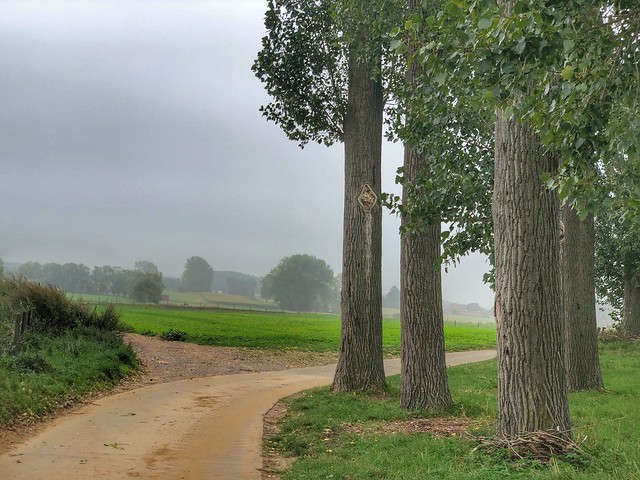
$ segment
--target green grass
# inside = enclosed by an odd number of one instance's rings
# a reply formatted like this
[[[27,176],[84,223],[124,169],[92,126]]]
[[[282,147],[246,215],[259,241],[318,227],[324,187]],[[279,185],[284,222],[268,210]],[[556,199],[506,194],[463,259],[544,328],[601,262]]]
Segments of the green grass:
[[[162,294],[169,295],[169,305],[180,306],[203,307],[227,308],[232,309],[236,308],[241,309],[269,311],[281,311],[280,307],[272,301],[255,298],[211,292],[181,292],[169,290],[164,290]],[[127,297],[119,297],[108,295],[69,293],[67,295],[71,298],[90,303],[96,303],[135,304],[135,301]]]
[[[477,442],[469,438],[436,438],[428,434],[407,435],[401,434],[349,433],[344,425],[354,424],[364,428],[386,421],[411,418],[415,416],[399,409],[399,377],[390,377],[390,394],[382,398],[363,395],[331,395],[326,388],[311,390],[296,398],[288,400],[290,408],[281,434],[271,439],[269,444],[300,458],[283,479],[403,479],[548,479],[640,479],[640,341],[634,344],[604,346],[601,358],[607,393],[587,392],[571,394],[570,401],[575,440],[587,439],[584,445],[587,455],[579,459],[577,466],[558,460],[546,465],[526,460],[513,462],[500,455],[472,451]],[[456,406],[445,414],[452,415],[465,415],[475,420],[472,433],[488,435],[494,430],[497,399],[496,360],[477,364],[454,367],[449,370],[450,383]]]
[[[134,300],[127,297],[118,297],[109,295],[105,295],[80,293],[71,293],[67,292],[66,294],[68,298],[81,302],[84,302],[94,304],[96,303],[101,304],[105,304],[112,303],[117,305],[120,304],[135,304]]]
[[[337,315],[319,314],[301,314],[213,309],[196,309],[123,305],[119,308],[123,323],[136,332],[161,335],[171,330],[185,332],[185,340],[201,344],[258,348],[283,349],[296,349],[314,351],[334,351],[338,349],[340,334],[340,319]],[[475,326],[447,325],[445,329],[447,349],[451,351],[488,348],[495,348],[495,329]],[[394,319],[385,319],[384,324],[384,350],[389,355],[398,355],[400,346],[400,322]]]
[[[122,378],[138,368],[138,364],[134,353],[130,346],[123,344],[118,334],[80,327],[57,336],[41,333],[28,334],[22,339],[16,352],[9,354],[0,352],[0,425],[9,424],[19,417],[38,417],[50,413],[89,392],[106,389],[115,384]]]
[[[242,296],[211,292],[206,293],[192,292],[181,292],[165,290],[163,293],[169,295],[169,299],[170,303],[188,304],[192,306],[227,307],[233,308],[234,304],[238,308],[248,308],[266,310],[280,310],[279,306],[272,301]]]

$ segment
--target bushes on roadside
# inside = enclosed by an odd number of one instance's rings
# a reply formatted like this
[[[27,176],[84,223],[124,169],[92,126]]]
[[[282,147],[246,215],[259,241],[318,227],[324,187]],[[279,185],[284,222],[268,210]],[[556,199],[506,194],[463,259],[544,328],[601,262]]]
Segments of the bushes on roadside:
[[[170,329],[164,332],[159,336],[164,340],[171,341],[185,341],[187,337],[187,333],[183,331],[175,329]]]
[[[63,290],[54,286],[46,286],[19,278],[5,279],[0,290],[5,306],[5,316],[10,312],[16,312],[28,310],[33,311],[37,319],[34,329],[38,331],[61,333],[67,330],[79,327],[90,327],[106,331],[118,331],[123,329],[118,313],[113,306],[108,306],[104,311],[99,312],[83,303],[69,299]]]
[[[85,304],[70,300],[60,288],[26,281],[18,278],[0,279],[0,426],[37,418],[76,401],[79,397],[93,391],[106,389],[137,369],[139,365],[135,354],[130,345],[124,343],[119,332],[123,329],[118,312],[111,306],[102,311],[90,308]],[[23,335],[17,345],[12,345],[14,314],[32,310],[37,320]]]

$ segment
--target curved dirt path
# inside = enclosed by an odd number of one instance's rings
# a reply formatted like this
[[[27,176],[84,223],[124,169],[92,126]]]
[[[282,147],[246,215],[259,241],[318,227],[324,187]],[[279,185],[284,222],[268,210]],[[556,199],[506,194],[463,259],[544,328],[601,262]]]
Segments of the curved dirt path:
[[[240,374],[177,381],[147,386],[100,399],[68,415],[57,419],[43,432],[0,458],[0,477],[15,480],[125,479],[132,478],[155,479],[190,479],[199,480],[220,479],[239,480],[260,478],[262,417],[278,399],[301,390],[330,383],[335,369],[334,365],[269,372]],[[494,351],[447,353],[447,361],[450,366],[484,360],[495,356]],[[396,359],[384,361],[387,375],[399,373],[400,362]]]

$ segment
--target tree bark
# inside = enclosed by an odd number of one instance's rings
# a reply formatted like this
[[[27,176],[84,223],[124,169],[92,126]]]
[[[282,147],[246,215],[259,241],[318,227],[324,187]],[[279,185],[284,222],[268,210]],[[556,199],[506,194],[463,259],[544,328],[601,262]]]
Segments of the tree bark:
[[[384,373],[382,343],[382,293],[381,270],[382,244],[382,210],[379,198],[381,191],[381,152],[382,138],[383,92],[380,77],[373,74],[375,65],[371,65],[351,54],[349,59],[348,102],[344,125],[345,165],[345,190],[342,291],[341,305],[342,313],[341,335],[338,363],[332,387],[332,391],[377,391],[386,389],[386,381]]]
[[[426,231],[420,235],[403,235],[401,242],[401,395],[400,406],[404,409],[426,409],[450,406],[452,402],[446,369],[441,277],[440,269],[436,268],[440,255],[440,221],[426,227]],[[425,166],[425,158],[414,151],[405,143],[403,203],[407,202],[406,185],[414,185]],[[414,61],[407,70],[406,83],[415,89],[419,71],[418,62]],[[418,0],[408,0],[408,11],[416,10],[419,5]],[[411,43],[409,47],[408,57],[412,58],[416,47]],[[407,221],[403,217],[402,224]]]
[[[635,335],[640,335],[640,275],[633,276],[629,276],[624,278],[624,294],[623,315],[621,329],[626,332]]]
[[[562,210],[561,244],[563,301],[564,309],[565,365],[569,390],[603,390],[604,386],[600,369],[596,312],[594,250],[594,218],[590,214],[583,222],[572,208],[565,206]]]
[[[401,395],[400,407],[404,409],[425,409],[450,406],[452,402],[448,381],[445,357],[444,326],[442,302],[441,271],[436,267],[440,254],[440,222],[427,226],[423,235],[404,235],[401,240]],[[404,174],[406,182],[412,182],[419,172],[422,158],[405,146]]]
[[[498,367],[498,435],[512,437],[522,433],[544,430],[558,430],[570,435],[570,425],[564,356],[562,303],[559,266],[560,262],[558,217],[559,205],[557,194],[546,189],[540,179],[541,173],[555,171],[556,160],[546,154],[538,136],[533,134],[529,126],[504,117],[500,109],[497,113],[495,137],[495,165],[494,192],[492,209],[494,224],[495,272]]]

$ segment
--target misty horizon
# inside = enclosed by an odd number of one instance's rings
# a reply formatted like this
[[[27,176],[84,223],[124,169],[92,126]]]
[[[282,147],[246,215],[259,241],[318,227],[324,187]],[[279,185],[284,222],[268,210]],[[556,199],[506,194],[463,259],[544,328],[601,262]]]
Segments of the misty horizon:
[[[263,277],[285,256],[308,254],[325,260],[337,274],[342,269],[343,145],[328,148],[314,144],[300,150],[279,128],[262,117],[258,108],[270,100],[250,69],[260,47],[266,5],[262,0],[158,2],[112,1],[63,2],[58,0],[23,2],[9,0],[0,4],[0,103],[0,160],[2,164],[0,216],[0,257],[9,262],[31,261],[126,267],[141,259],[155,262],[167,276],[179,276],[188,257],[196,255],[205,258],[215,270],[237,271]],[[443,275],[444,297],[455,301],[492,306],[494,293],[481,281],[489,266],[485,257],[473,254]],[[383,219],[383,293],[399,283],[399,219],[387,212]],[[383,191],[399,195],[394,175],[404,159],[401,144],[383,144]]]

